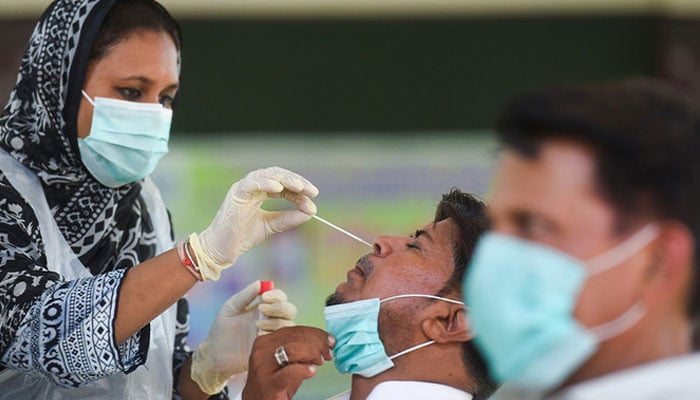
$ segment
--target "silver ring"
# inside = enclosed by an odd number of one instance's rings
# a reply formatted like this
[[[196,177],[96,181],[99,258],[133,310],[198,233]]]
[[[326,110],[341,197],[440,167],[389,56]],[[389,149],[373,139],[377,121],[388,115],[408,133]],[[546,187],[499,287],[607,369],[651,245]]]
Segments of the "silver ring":
[[[284,346],[279,346],[275,351],[274,356],[277,363],[280,367],[283,367],[289,364],[290,362]]]

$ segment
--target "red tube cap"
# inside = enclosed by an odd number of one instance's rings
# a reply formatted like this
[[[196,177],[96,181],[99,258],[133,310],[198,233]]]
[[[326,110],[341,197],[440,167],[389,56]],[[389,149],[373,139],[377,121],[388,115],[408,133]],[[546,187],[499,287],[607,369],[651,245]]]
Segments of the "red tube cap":
[[[274,282],[272,281],[262,281],[260,282],[261,286],[260,292],[259,294],[261,295],[266,292],[274,289]]]

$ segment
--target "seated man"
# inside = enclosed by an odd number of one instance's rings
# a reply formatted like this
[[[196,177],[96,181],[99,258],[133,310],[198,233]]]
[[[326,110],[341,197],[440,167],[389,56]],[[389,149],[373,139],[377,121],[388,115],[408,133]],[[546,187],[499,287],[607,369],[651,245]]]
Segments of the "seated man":
[[[382,236],[375,239],[374,252],[361,258],[327,301],[326,318],[330,335],[319,329],[308,327],[288,328],[257,338],[251,354],[248,380],[242,395],[245,400],[290,399],[303,381],[315,374],[315,366],[331,358],[330,350],[332,346],[336,366],[342,373],[353,373],[351,393],[340,395],[336,399],[469,399],[486,397],[494,390],[483,361],[471,342],[472,334],[460,292],[460,286],[469,259],[479,236],[486,228],[484,203],[454,188],[438,205],[435,220],[408,237]]]

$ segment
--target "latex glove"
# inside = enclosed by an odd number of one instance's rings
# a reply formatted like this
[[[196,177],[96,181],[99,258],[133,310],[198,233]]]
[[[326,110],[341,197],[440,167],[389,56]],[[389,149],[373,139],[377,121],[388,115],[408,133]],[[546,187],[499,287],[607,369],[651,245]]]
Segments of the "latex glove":
[[[248,361],[254,340],[259,333],[263,333],[294,325],[292,320],[296,315],[297,311],[294,305],[288,302],[286,294],[281,289],[273,289],[262,294],[260,305],[253,304],[258,296],[260,289],[260,281],[256,281],[228,299],[222,307],[207,337],[192,354],[191,377],[199,386],[202,391],[211,395],[218,393],[223,389],[227,381],[232,375],[246,371],[248,367]],[[264,315],[267,319],[258,319],[258,311]]]
[[[239,256],[273,234],[284,231],[308,221],[316,212],[316,205],[309,199],[318,195],[318,189],[302,176],[279,167],[270,167],[251,172],[232,186],[211,225],[199,235],[194,233],[190,235],[189,242],[200,269],[203,280],[217,280],[222,270],[232,265]],[[261,206],[264,201],[273,198],[283,198],[294,203],[298,209],[273,212],[262,210]]]

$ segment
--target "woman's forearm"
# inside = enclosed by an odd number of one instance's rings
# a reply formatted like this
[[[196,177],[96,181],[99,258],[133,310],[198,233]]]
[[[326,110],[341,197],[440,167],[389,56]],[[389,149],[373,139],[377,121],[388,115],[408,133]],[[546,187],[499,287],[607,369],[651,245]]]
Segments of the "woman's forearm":
[[[175,303],[199,281],[182,264],[176,249],[172,249],[160,255],[133,267],[126,274],[120,289],[115,325],[115,337],[119,345]]]

